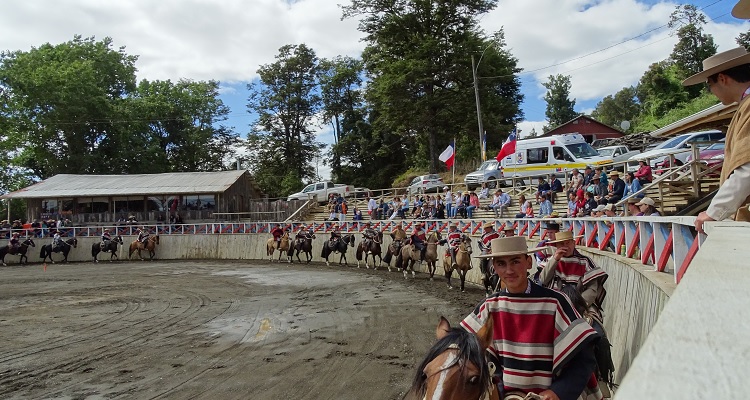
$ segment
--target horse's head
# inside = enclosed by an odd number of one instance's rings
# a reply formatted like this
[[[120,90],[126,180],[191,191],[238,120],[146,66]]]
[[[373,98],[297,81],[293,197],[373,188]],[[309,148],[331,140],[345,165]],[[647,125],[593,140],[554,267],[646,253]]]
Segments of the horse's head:
[[[410,392],[420,399],[431,400],[446,400],[459,399],[474,400],[484,399],[493,389],[491,369],[485,357],[486,349],[490,346],[492,339],[492,320],[488,319],[484,327],[475,335],[461,328],[451,328],[447,320],[442,317],[436,329],[437,341],[428,352],[425,358],[418,367]]]
[[[28,238],[21,244],[28,246],[35,247],[35,244],[32,238]]]
[[[121,245],[123,244],[123,240],[121,235],[117,235],[113,240],[113,242],[119,243]]]
[[[78,247],[77,246],[78,241],[75,237],[65,241],[74,248]]]

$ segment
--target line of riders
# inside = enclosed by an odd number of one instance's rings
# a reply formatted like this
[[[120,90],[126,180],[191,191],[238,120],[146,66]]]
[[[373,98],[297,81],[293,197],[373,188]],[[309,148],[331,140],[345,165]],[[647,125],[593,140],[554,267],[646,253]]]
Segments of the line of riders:
[[[577,310],[601,337],[594,350],[597,363],[595,372],[601,392],[608,393],[614,386],[614,367],[611,356],[610,344],[603,326],[603,302],[606,295],[604,284],[608,277],[607,273],[595,264],[592,259],[580,253],[576,248],[576,241],[581,236],[576,236],[570,231],[561,231],[559,221],[551,219],[545,223],[546,238],[539,243],[537,247],[546,248],[551,245],[555,250],[553,254],[549,254],[545,251],[538,251],[534,253],[537,263],[537,270],[529,278],[541,286],[557,290],[567,295]],[[383,261],[389,264],[393,253],[400,257],[401,246],[410,245],[419,250],[423,261],[426,248],[426,233],[424,224],[418,222],[409,236],[399,223],[390,233],[392,242]],[[515,236],[515,224],[510,220],[503,224],[502,232],[495,231],[495,223],[490,222],[483,225],[483,232],[478,243],[481,254],[486,256],[491,253],[491,242],[496,239]],[[482,280],[487,296],[504,289],[504,284],[491,266],[491,258],[481,258],[480,269],[483,275]],[[462,235],[457,223],[451,223],[446,238],[439,241],[442,246],[447,244],[446,255],[451,255],[452,267],[456,267],[456,256]],[[368,251],[372,243],[376,241],[382,245],[382,233],[373,228],[369,222],[365,222],[362,232],[364,250]],[[331,233],[329,241],[333,246],[342,238],[340,228],[336,225]],[[296,239],[303,240],[314,238],[314,232],[311,227],[298,233]],[[278,241],[285,232],[289,233],[291,229],[282,230],[278,225],[270,232]]]
[[[8,254],[16,254],[21,246],[20,232],[13,232],[10,238],[8,245]],[[144,247],[150,236],[149,230],[145,227],[139,227],[136,232],[138,235],[138,242]],[[102,250],[108,247],[112,239],[110,229],[106,228],[102,231],[100,246]],[[52,247],[53,251],[58,252],[64,243],[60,234],[59,231],[55,230],[52,239]]]

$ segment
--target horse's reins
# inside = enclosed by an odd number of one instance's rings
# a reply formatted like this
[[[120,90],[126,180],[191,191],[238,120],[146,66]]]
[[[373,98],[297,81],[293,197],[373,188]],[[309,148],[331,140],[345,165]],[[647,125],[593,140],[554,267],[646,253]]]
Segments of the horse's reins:
[[[487,391],[486,389],[484,395],[480,400],[490,400],[490,395],[494,385],[492,379],[496,371],[496,367],[493,361],[487,361],[487,365],[489,370],[489,377],[487,385]],[[459,351],[460,349],[457,343],[452,343],[447,346],[446,350],[454,350]],[[423,400],[427,400],[426,393]],[[442,372],[443,370],[437,371]]]

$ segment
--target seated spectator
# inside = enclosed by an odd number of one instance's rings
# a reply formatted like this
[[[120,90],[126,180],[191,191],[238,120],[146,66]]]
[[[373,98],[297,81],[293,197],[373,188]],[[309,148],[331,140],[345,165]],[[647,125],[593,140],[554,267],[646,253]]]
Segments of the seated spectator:
[[[570,193],[569,197],[568,206],[568,212],[567,216],[570,217],[575,217],[577,214],[578,208],[577,210],[576,200],[577,194]],[[581,196],[583,196],[583,192],[581,192]]]
[[[592,210],[590,216],[593,217],[600,217],[604,215],[604,210],[606,206],[601,204],[600,203],[597,207]]]
[[[545,194],[541,196],[541,200],[539,210],[539,216],[541,217],[545,217],[551,215],[553,211],[553,207],[546,194]]]
[[[550,195],[549,199],[554,202],[556,197],[556,194],[559,193],[563,192],[563,187],[561,182],[554,173],[549,175],[550,180],[549,185],[550,183],[550,191],[551,197]]]
[[[445,211],[445,206],[441,203],[434,208],[434,213],[433,218],[441,220],[446,218]]]
[[[604,185],[606,189],[608,183],[607,174],[603,167],[596,167],[595,171],[595,175],[598,175],[600,178],[600,184]]]
[[[480,205],[478,196],[474,191],[470,191],[469,196],[469,204],[466,208],[467,218],[472,219],[474,210]]]
[[[611,171],[609,176],[612,181],[612,187],[609,191],[604,200],[604,204],[610,203],[614,204],[620,201],[623,197],[625,189],[625,183],[619,176],[619,172],[615,170]]]
[[[364,220],[363,219],[362,212],[356,207],[354,207],[353,210],[353,220],[358,221]]]
[[[408,196],[406,196],[403,201],[400,208],[399,215],[402,219],[406,219],[406,214],[409,210],[409,200]]]
[[[649,183],[651,183],[653,179],[651,166],[650,168],[646,160],[639,160],[639,169],[634,175],[640,182],[641,185],[644,186]]]
[[[628,214],[631,216],[641,216],[644,214],[640,211],[639,206],[635,205],[640,202],[640,199],[633,197],[632,197],[627,200],[627,204]]]
[[[580,209],[578,217],[593,216],[594,209],[597,209],[599,205],[595,199],[592,193],[587,192],[584,194],[585,200]]]
[[[527,209],[531,206],[530,202],[527,201],[524,195],[520,195],[519,198],[519,213],[515,214],[515,218],[524,218],[528,215]],[[532,214],[533,216],[533,212],[532,210]]]
[[[566,184],[567,189],[566,193],[575,193],[582,187],[583,183],[583,176],[577,168],[574,168]]]
[[[645,197],[635,204],[639,207],[640,212],[645,216],[659,216],[661,215],[657,210],[655,206],[655,201],[649,197]]]
[[[452,217],[456,217],[459,216],[466,219],[466,208],[468,205],[468,193],[463,195],[461,191],[458,191],[454,202],[454,206],[452,210]]]
[[[637,192],[642,189],[642,187],[639,180],[635,178],[633,172],[628,172],[624,177],[625,184],[626,184],[624,193],[623,198],[626,199],[632,196]],[[642,198],[646,195],[643,193],[641,193],[635,196],[638,198]]]
[[[611,203],[604,206],[604,216],[610,217],[614,217],[619,216],[619,215],[616,210],[617,210],[615,204]]]
[[[536,193],[535,194],[536,200],[536,204],[539,204],[541,200],[540,199],[542,195],[546,195],[550,192],[551,188],[550,189],[550,184],[545,181],[543,177],[539,177],[538,180],[538,189]]]
[[[505,193],[500,189],[498,189],[493,197],[493,201],[488,207],[488,209],[492,209],[496,218],[501,218],[504,216],[504,212],[507,211],[511,203],[511,199],[509,195]],[[498,210],[500,211],[498,214]]]
[[[478,196],[479,199],[485,199],[489,198],[489,190],[486,182],[481,184],[483,185],[482,186]]]

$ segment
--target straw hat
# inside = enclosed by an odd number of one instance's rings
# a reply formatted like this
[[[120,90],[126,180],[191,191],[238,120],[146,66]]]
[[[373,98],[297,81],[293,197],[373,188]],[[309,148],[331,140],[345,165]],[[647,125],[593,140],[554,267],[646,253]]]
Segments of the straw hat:
[[[515,255],[523,255],[533,253],[542,249],[547,249],[545,247],[529,249],[527,245],[524,237],[514,236],[512,237],[500,238],[492,240],[490,243],[490,254],[480,255],[474,258],[488,258]]]
[[[731,13],[734,17],[742,19],[750,19],[750,0],[740,0],[733,8]]]
[[[750,55],[744,47],[739,47],[714,55],[703,60],[703,71],[689,77],[682,82],[683,86],[687,86],[704,83],[709,76],[722,72],[737,66],[750,63]]]
[[[637,204],[640,200],[640,198],[634,197],[629,197],[627,200],[627,204]]]
[[[644,205],[655,206],[655,204],[654,200],[649,197],[644,197],[644,198],[639,201],[641,202],[636,203],[636,206]]]
[[[615,176],[619,177],[620,174],[619,173],[617,170],[614,170],[609,173],[609,177],[613,177]]]
[[[556,239],[552,241],[547,242],[548,244],[557,243],[563,242],[569,240],[573,240],[584,236],[580,235],[582,236],[574,236],[572,231],[563,231],[558,233],[555,236]]]
[[[494,223],[492,222],[486,222],[488,223],[484,223],[482,226],[483,229],[492,228],[494,228]]]

